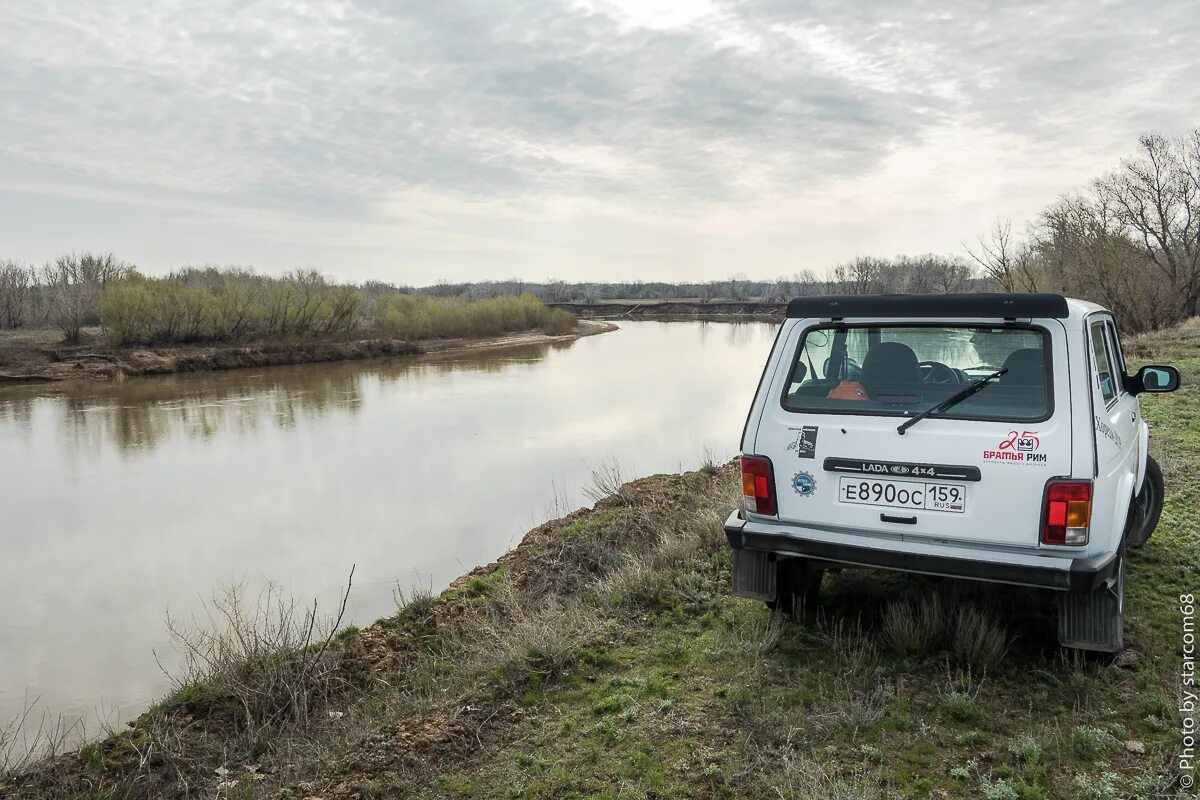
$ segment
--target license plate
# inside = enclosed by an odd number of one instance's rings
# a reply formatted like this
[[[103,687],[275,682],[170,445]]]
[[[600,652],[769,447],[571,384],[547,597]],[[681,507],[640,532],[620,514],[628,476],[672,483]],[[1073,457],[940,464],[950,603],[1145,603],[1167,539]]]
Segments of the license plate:
[[[840,483],[839,498],[841,502],[846,503],[958,513],[965,512],[965,489],[960,486],[941,483],[853,477],[843,476]]]

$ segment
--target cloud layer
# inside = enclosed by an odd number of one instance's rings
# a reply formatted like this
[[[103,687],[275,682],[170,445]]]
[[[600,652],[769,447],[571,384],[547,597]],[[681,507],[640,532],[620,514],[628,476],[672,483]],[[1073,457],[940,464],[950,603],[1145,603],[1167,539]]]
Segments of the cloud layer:
[[[1194,54],[1200,19],[1188,2],[1145,4],[934,2],[859,4],[773,0],[416,2],[111,2],[0,0],[5,40],[0,49],[0,255],[40,259],[72,246],[113,249],[155,271],[197,261],[254,263],[269,271],[310,263],[338,274],[409,282],[488,277],[720,277],[735,271],[772,276],[866,252],[954,249],[997,214],[1024,219],[1049,200],[1115,163],[1147,128],[1175,133],[1200,124],[1200,60]]]

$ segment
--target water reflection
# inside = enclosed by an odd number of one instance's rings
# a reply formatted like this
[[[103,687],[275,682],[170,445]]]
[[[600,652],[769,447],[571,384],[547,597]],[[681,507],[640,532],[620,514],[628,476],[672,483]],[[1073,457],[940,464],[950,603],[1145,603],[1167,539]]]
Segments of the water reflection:
[[[61,442],[73,449],[97,450],[107,448],[133,452],[148,450],[173,437],[209,439],[224,431],[246,436],[268,425],[287,429],[314,422],[315,418],[331,413],[356,414],[361,407],[365,384],[417,380],[427,375],[465,372],[501,373],[518,365],[540,362],[548,353],[571,347],[570,341],[447,355],[274,368],[146,377],[110,383],[73,382],[0,388],[0,422],[14,434],[28,436],[37,408],[48,425],[62,425]]]
[[[170,668],[172,654],[163,623],[165,611],[187,618],[220,585],[243,579],[252,591],[269,578],[297,597],[332,607],[352,563],[358,565],[349,609],[355,623],[369,622],[392,609],[394,587],[442,586],[477,564],[492,561],[556,505],[579,506],[594,465],[615,459],[629,476],[694,467],[709,449],[718,457],[731,456],[776,326],[764,324],[629,322],[617,332],[576,341],[423,359],[401,359],[134,379],[112,384],[0,387],[0,608],[0,721],[19,710],[27,689],[53,713],[86,714],[102,703],[129,718],[165,689],[153,652]]]

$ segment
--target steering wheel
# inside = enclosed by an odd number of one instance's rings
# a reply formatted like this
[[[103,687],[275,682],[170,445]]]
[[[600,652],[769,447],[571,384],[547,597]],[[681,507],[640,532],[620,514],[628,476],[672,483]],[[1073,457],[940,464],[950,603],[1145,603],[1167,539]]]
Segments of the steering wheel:
[[[955,370],[947,365],[936,361],[920,361],[919,365],[921,372],[921,380],[928,383],[951,384],[961,383],[961,378]]]

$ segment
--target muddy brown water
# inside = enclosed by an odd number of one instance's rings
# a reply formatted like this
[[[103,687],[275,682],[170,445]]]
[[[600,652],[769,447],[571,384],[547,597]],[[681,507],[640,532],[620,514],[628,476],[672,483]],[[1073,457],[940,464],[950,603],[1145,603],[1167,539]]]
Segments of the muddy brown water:
[[[748,406],[777,327],[772,323],[626,322],[618,331],[562,344],[525,346],[425,359],[396,359],[129,379],[121,383],[0,387],[0,728],[35,699],[37,716],[103,718],[116,725],[133,718],[171,686],[158,664],[173,671],[178,661],[165,625],[166,615],[186,621],[200,614],[216,589],[240,582],[252,598],[268,581],[299,600],[332,611],[352,564],[356,569],[346,623],[366,624],[395,610],[394,588],[439,590],[471,567],[494,560],[537,523],[589,503],[584,494],[596,466],[618,463],[626,478],[698,467],[707,454],[723,460],[735,454]]]

